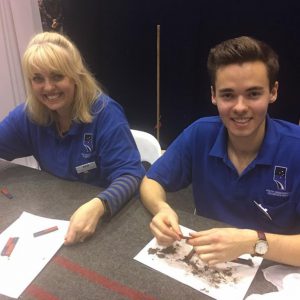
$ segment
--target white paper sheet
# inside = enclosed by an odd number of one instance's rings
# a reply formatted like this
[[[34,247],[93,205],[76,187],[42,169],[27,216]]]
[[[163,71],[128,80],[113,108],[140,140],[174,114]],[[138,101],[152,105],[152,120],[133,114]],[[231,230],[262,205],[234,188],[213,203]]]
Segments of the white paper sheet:
[[[18,298],[25,289],[39,273],[63,244],[65,235],[68,229],[69,221],[45,218],[25,212],[23,212],[20,217],[3,232],[0,235],[0,254],[10,237],[20,237],[11,255],[9,256],[0,256],[0,294],[2,294],[14,298]],[[52,232],[47,234],[36,237],[33,236],[33,233],[49,228],[57,225],[58,230]]]
[[[221,263],[214,267],[208,267],[203,264],[196,254],[192,257],[189,264],[183,261],[184,257],[191,251],[192,247],[183,240],[179,242],[175,242],[172,248],[167,250],[158,244],[154,237],[134,258],[134,259],[183,283],[215,299],[222,299],[239,300],[243,299],[263,259],[259,257],[252,257],[249,255],[243,255],[241,258],[252,260],[253,266],[238,264],[233,262]],[[180,225],[183,234],[188,236],[193,230]]]

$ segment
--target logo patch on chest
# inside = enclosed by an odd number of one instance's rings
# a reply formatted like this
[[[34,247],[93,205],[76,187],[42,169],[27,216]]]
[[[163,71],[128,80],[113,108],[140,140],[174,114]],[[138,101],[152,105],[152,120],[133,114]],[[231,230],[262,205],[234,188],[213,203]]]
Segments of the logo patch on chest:
[[[289,197],[290,192],[286,190],[286,189],[287,167],[277,166],[274,167],[273,176],[273,182],[275,182],[276,186],[277,189],[266,189],[266,194],[270,196],[273,196],[283,198]]]
[[[91,155],[94,149],[93,142],[93,134],[91,133],[85,133],[83,139],[83,143],[84,149],[82,153],[81,152],[82,157],[87,158],[91,157]]]
[[[278,190],[285,191],[286,189],[286,180],[287,168],[285,167],[279,166],[275,166],[274,168],[274,172],[273,179],[276,184]]]

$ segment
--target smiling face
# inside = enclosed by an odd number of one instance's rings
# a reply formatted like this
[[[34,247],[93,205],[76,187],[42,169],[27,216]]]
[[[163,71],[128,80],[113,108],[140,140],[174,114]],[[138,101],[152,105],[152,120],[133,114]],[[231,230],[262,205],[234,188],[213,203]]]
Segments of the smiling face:
[[[75,84],[73,80],[68,77],[58,73],[54,72],[49,73],[41,71],[35,72],[30,80],[33,94],[37,99],[51,111],[55,111],[61,116],[69,116],[71,112],[72,106],[74,101],[75,91]]]
[[[240,64],[232,64],[224,66],[218,69],[216,73],[215,89],[212,88],[212,103],[217,106],[221,118],[228,131],[229,139],[234,140],[241,138],[247,138],[254,141],[258,139],[262,141],[265,131],[265,121],[269,103],[274,102],[277,97],[278,83],[277,81],[270,92],[269,81],[265,64],[259,61],[247,62]]]

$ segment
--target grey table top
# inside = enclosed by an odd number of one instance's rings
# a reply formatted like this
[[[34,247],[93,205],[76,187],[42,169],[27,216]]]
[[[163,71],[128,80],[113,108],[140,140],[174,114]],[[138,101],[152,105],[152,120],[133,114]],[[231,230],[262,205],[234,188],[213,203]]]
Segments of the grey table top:
[[[86,242],[72,246],[63,246],[32,283],[22,294],[21,299],[62,299],[66,300],[71,299],[167,299],[212,299],[207,296],[134,260],[133,257],[153,238],[149,229],[150,216],[136,196],[114,217],[108,221],[101,221],[94,236]],[[72,214],[79,206],[95,196],[99,192],[99,188],[87,184],[63,180],[41,171],[10,163],[0,160],[0,188],[6,186],[14,198],[8,199],[0,193],[0,232],[17,219],[23,211],[46,217],[68,220]],[[207,229],[216,226],[220,226],[224,224],[183,211],[180,206],[177,210],[182,225],[197,230]],[[273,263],[264,260],[247,294],[271,292],[277,290],[274,286],[265,280],[261,270]],[[171,195],[176,209],[176,200],[192,194],[186,190]],[[0,300],[9,298],[0,295]]]

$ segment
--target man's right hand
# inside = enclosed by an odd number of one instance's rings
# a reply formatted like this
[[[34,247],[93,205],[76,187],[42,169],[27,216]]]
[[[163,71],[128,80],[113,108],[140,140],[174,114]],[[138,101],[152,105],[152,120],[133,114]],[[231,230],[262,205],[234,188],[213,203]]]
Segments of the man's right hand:
[[[154,216],[150,224],[150,228],[153,234],[157,239],[158,243],[164,246],[168,246],[172,244],[175,240],[180,240],[181,231],[179,227],[178,221],[178,217],[174,210],[169,206],[166,200],[166,193],[163,187],[157,181],[150,179],[145,176],[141,184],[140,188],[140,192],[142,201],[145,206]]]
[[[150,224],[150,228],[153,234],[156,238],[159,244],[163,246],[167,246],[171,245],[174,241],[182,239],[180,237],[181,233],[178,222],[178,217],[175,211],[166,203],[164,203],[164,207],[160,209],[156,215],[153,218]]]

